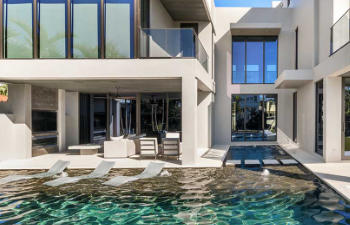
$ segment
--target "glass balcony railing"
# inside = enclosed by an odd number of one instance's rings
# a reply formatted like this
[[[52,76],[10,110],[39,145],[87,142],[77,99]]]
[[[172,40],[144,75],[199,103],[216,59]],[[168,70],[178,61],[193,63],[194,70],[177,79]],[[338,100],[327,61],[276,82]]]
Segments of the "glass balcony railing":
[[[350,42],[350,8],[331,28],[331,40],[330,53],[332,54]]]
[[[176,28],[154,29],[150,29],[146,28],[140,30],[140,57],[143,58],[197,58],[201,65],[208,71],[208,56],[204,48],[193,29],[189,28]]]

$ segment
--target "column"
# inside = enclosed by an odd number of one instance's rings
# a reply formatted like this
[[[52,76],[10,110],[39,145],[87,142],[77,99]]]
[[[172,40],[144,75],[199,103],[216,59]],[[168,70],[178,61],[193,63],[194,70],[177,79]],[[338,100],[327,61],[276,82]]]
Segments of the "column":
[[[193,76],[183,76],[182,79],[182,143],[182,164],[189,165],[195,163],[198,156],[197,151],[197,79]]]
[[[80,129],[79,124],[79,120],[80,116],[79,115],[79,93],[77,92],[67,92],[65,93],[66,101],[66,109],[65,107],[66,113],[66,119],[65,117],[66,123],[66,128],[65,126],[66,132],[66,146],[74,145],[78,145],[79,143],[79,138],[80,132],[79,134]]]
[[[323,156],[325,161],[328,162],[340,161],[342,157],[342,134],[341,130],[342,124],[342,77],[330,78],[326,77],[324,80],[324,95],[323,122],[323,136],[324,140],[323,141],[324,147],[323,152],[324,152]]]
[[[111,134],[111,130],[113,130],[112,123],[112,116],[110,94],[107,94],[106,97],[106,140],[110,140]]]
[[[58,146],[59,152],[62,152],[66,150],[66,103],[65,90],[61,89],[59,89],[58,92],[58,103],[57,122],[58,142]]]
[[[141,133],[141,95],[139,92],[136,96],[136,135],[140,135]]]
[[[120,100],[116,100],[116,136],[119,136],[117,137],[121,136],[121,120],[120,122],[121,118],[121,105]]]

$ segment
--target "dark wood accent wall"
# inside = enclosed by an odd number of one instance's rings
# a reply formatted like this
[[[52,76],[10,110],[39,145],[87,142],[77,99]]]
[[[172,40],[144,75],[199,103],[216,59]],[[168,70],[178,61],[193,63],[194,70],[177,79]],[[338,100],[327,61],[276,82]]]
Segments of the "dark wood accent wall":
[[[42,87],[32,86],[32,109],[35,110],[42,110],[57,111],[58,109],[58,90],[56,89],[44,88]]]

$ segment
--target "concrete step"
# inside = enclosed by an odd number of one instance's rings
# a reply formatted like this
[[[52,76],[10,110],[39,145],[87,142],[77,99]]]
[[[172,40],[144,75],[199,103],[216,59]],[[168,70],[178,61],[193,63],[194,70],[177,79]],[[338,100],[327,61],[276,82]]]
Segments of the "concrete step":
[[[260,165],[260,161],[258,160],[246,160],[244,161],[245,165],[250,166]]]
[[[279,160],[281,161],[283,165],[295,165],[299,164],[296,160],[292,159],[281,159],[283,160]]]
[[[233,166],[239,165],[240,167],[241,163],[241,160],[227,160],[226,163],[226,165],[235,165]]]
[[[279,161],[278,161],[274,159],[264,159],[263,162],[264,165],[280,165]]]

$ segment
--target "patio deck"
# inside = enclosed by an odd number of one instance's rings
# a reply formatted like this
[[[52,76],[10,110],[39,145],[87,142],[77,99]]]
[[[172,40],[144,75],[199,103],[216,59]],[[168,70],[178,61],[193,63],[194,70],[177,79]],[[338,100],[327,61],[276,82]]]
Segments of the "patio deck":
[[[304,151],[296,146],[297,145],[280,145],[285,150],[292,156],[301,163],[308,169],[314,173],[318,177],[346,199],[350,202],[350,160],[345,160],[337,162],[332,162],[324,163],[323,159],[320,156]]]
[[[58,160],[65,160],[70,161],[69,169],[78,169],[82,168],[87,169],[91,169],[95,168],[103,160],[116,162],[114,168],[145,168],[151,162],[160,162],[165,163],[165,168],[174,168],[197,167],[222,167],[223,161],[226,154],[230,146],[215,146],[210,149],[201,157],[198,160],[195,164],[191,165],[182,165],[181,161],[163,158],[157,159],[148,158],[142,159],[138,156],[134,156],[129,158],[104,159],[103,154],[89,155],[73,155],[69,153],[62,153],[42,155],[28,159],[0,161],[0,170],[21,169],[48,169]]]

